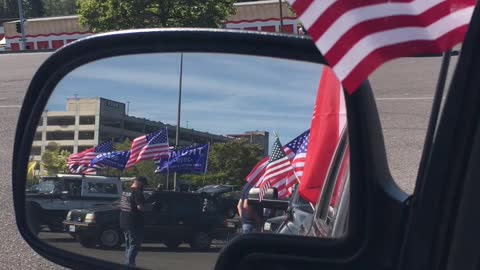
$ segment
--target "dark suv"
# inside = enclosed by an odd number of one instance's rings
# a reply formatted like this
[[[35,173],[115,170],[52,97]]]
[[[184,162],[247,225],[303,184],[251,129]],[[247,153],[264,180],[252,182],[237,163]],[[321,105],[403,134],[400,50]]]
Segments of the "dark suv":
[[[221,202],[218,197],[206,194],[165,191],[159,191],[151,194],[146,200],[145,223],[145,243],[163,243],[170,248],[176,248],[183,243],[188,243],[193,248],[199,250],[208,250],[213,239],[226,240],[235,235],[237,225],[231,221],[227,221],[223,211],[219,211]],[[63,222],[67,231],[80,241],[83,247],[95,247],[99,245],[104,248],[115,248],[121,246],[123,239],[123,235],[119,226],[119,203],[87,210],[85,209],[72,210],[67,214],[67,219]]]

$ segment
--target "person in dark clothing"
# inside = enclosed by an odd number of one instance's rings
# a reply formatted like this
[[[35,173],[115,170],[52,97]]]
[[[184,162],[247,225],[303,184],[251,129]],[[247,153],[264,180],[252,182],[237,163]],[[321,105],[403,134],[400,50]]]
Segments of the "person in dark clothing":
[[[262,209],[257,205],[248,205],[248,195],[251,188],[250,184],[248,182],[243,189],[241,197],[237,206],[237,209],[241,219],[243,233],[252,233],[261,231],[261,227],[263,223],[261,218],[262,214]]]
[[[144,235],[144,204],[145,200],[143,192],[144,187],[147,183],[147,179],[143,177],[138,177],[133,182],[130,188],[130,191],[124,191],[121,197],[120,206],[121,210],[120,215],[120,226],[124,233],[125,239],[125,263],[130,266],[135,266],[136,264],[135,260],[142,243]]]

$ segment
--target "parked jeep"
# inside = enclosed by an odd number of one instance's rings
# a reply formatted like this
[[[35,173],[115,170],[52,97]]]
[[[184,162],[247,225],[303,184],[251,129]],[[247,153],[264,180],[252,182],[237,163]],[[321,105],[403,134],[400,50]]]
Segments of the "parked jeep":
[[[145,232],[144,243],[163,243],[170,248],[176,248],[183,243],[187,243],[193,248],[199,250],[208,250],[213,239],[227,240],[233,237],[236,233],[238,225],[235,220],[227,220],[220,206],[220,202],[217,197],[202,193],[195,193],[164,191],[153,192],[146,200],[145,223]],[[88,209],[70,210],[64,223],[65,229],[75,236],[84,247],[90,247],[117,248],[122,244],[123,236],[119,224],[120,205],[116,203],[111,205]]]
[[[33,233],[38,233],[43,225],[47,225],[51,232],[58,232],[63,230],[63,222],[69,210],[81,208],[91,208],[98,205],[109,204],[121,197],[122,189],[120,179],[111,177],[95,176],[89,176],[62,174],[42,178],[39,184],[31,188],[26,191],[26,207],[29,225]]]

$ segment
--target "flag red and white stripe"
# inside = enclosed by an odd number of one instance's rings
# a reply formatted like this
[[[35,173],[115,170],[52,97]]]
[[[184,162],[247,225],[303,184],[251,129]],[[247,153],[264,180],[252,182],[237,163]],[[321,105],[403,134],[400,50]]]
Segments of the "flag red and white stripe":
[[[110,141],[101,144],[96,147],[90,148],[78,153],[72,154],[69,156],[66,163],[71,173],[94,174],[96,174],[96,168],[89,168],[90,162],[100,153],[109,152],[113,150],[113,143]]]
[[[290,190],[297,182],[297,176],[292,172],[296,171],[297,175],[301,177],[304,162],[305,154],[302,152],[306,152],[306,146],[308,142],[309,130],[308,130],[298,136],[283,147],[285,154],[292,163],[293,171],[286,177],[282,181],[278,181],[270,187],[276,188],[278,193],[279,198],[284,198],[288,197],[292,194]],[[270,158],[267,156],[258,163],[257,164],[246,178],[246,181],[250,183],[254,187],[259,187],[262,183],[261,179],[265,173],[266,167]]]
[[[288,0],[300,20],[310,36],[344,86],[347,92],[353,93],[370,74],[382,64],[395,58],[431,53],[441,53],[462,42],[465,36],[476,2],[475,0]]]
[[[270,154],[268,163],[265,168],[265,172],[263,174],[260,178],[260,189],[259,196],[260,202],[267,190],[271,187],[281,186],[285,185],[286,179],[292,172],[293,168],[290,160],[283,149],[278,137],[276,137],[275,141],[274,141],[271,154]]]
[[[86,150],[79,153],[74,154],[70,155],[67,161],[67,165],[80,164],[86,164],[88,161],[88,165],[90,161],[98,155],[98,153],[94,152],[95,148],[93,147],[91,148]]]
[[[158,159],[163,156],[168,156],[169,151],[168,132],[167,127],[157,132],[152,133],[141,136],[133,140],[131,147],[131,153],[126,165],[125,168],[128,169],[140,162],[145,160],[149,160]]]
[[[263,159],[254,167],[250,173],[246,178],[246,182],[252,182],[252,187],[260,188],[262,181],[262,177],[265,173],[267,164],[269,160],[269,155]],[[286,186],[286,182],[276,182],[276,184],[269,187],[273,187],[277,189],[279,199],[280,198],[284,198],[289,196],[288,191]],[[290,159],[294,157],[296,154],[287,147],[285,145],[283,148],[287,156]]]

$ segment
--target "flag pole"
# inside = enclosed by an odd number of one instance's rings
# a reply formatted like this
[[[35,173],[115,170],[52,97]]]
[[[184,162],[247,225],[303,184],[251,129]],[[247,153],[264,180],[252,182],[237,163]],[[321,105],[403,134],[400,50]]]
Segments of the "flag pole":
[[[168,190],[169,186],[169,166],[170,168],[169,164],[170,160],[170,155],[169,158],[167,162],[167,179],[166,186],[166,190]]]
[[[206,174],[208,166],[208,159],[210,148],[210,143],[208,143],[207,154],[206,160],[206,164],[204,172],[203,183],[202,185],[205,186],[205,182]]]
[[[178,146],[179,142],[179,133],[181,114],[181,104],[182,90],[182,86],[183,66],[183,53],[181,53],[180,66],[179,86],[179,97],[178,101],[177,120],[176,133],[175,146]],[[174,181],[173,188],[174,186],[174,191],[176,190],[176,186],[177,174],[175,171],[174,176]]]
[[[448,73],[452,50],[450,49],[443,54],[441,66],[437,83],[436,90],[432,106],[432,109],[427,132],[425,139],[424,146],[420,163],[419,168],[417,179],[417,188],[422,185],[418,184],[423,182],[425,171],[428,166],[431,154],[431,150],[434,137],[437,125],[444,90]]]

